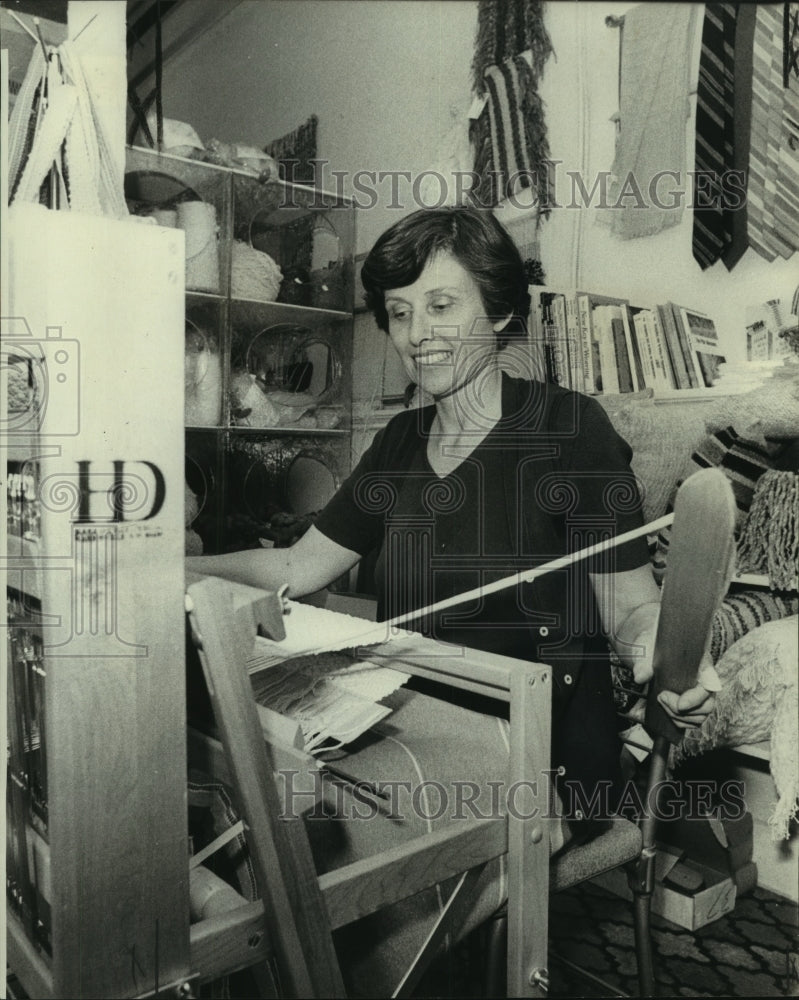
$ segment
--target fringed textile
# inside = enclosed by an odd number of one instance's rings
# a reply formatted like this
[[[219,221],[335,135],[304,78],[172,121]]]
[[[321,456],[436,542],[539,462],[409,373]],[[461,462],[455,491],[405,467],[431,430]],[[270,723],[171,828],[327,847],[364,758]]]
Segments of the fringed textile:
[[[473,123],[470,136],[474,150],[474,168],[480,179],[473,191],[474,201],[483,206],[495,205],[520,187],[536,186],[542,214],[546,214],[549,203],[549,151],[543,105],[537,89],[545,64],[553,50],[544,22],[544,4],[539,0],[480,0],[478,11],[478,31],[472,67],[474,92],[479,97],[489,94],[489,102],[478,119]],[[497,117],[498,101],[504,105],[504,112],[517,122],[517,144],[513,145],[511,136],[499,137],[495,128],[492,138],[492,126],[503,120],[503,116]],[[528,164],[531,175],[509,190],[505,167],[514,163]],[[500,94],[492,99],[492,85],[499,83]],[[530,64],[520,58],[524,52],[530,52]],[[504,150],[505,156],[499,155],[498,150]]]
[[[283,226],[280,266],[283,272],[283,280],[279,297],[281,301],[310,304],[310,275],[312,263],[314,213],[308,213]],[[262,149],[277,161],[280,178],[290,183],[316,185],[317,128],[319,119],[314,115],[291,132],[266,144]]]
[[[799,565],[799,475],[793,472],[774,469],[764,472],[757,482],[748,516],[743,528],[738,551],[739,568],[743,571],[766,573],[772,588],[781,590],[793,587]]]
[[[683,741],[675,749],[672,760],[675,765],[688,758],[722,746],[729,747],[770,740],[770,768],[778,798],[768,822],[773,840],[787,839],[799,808],[799,724],[796,711],[797,695],[797,621],[796,616],[765,624],[745,636],[733,645],[715,666],[724,686],[717,695],[714,708],[701,727],[687,730]]]

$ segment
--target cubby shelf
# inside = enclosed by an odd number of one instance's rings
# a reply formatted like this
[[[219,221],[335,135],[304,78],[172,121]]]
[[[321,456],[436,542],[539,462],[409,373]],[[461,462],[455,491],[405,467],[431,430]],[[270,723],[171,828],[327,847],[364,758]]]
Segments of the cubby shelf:
[[[198,513],[191,527],[200,534],[206,552],[247,546],[277,511],[305,518],[324,500],[324,482],[331,492],[349,472],[351,425],[352,313],[354,272],[355,218],[353,204],[335,193],[132,146],[126,164],[126,193],[130,210],[186,228],[186,480],[197,501]],[[281,287],[269,283],[276,262],[282,272]],[[204,202],[208,209],[180,209],[187,202]],[[242,524],[248,524],[247,537],[235,534]],[[187,223],[201,215],[206,225]]]

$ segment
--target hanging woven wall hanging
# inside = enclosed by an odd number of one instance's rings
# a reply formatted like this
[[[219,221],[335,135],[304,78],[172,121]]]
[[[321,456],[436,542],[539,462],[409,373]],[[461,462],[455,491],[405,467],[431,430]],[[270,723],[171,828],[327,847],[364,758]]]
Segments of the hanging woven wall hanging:
[[[541,214],[546,214],[549,203],[549,149],[543,104],[537,89],[545,64],[553,49],[544,21],[544,3],[539,0],[479,0],[477,37],[472,69],[472,88],[477,97],[486,98],[486,105],[472,125],[470,136],[475,153],[474,169],[479,179],[472,193],[480,205],[492,206],[525,188],[536,188]]]

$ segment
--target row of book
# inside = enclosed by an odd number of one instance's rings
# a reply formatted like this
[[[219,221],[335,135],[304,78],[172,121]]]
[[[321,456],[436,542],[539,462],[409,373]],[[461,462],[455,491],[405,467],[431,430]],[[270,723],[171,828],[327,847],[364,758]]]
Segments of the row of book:
[[[657,391],[710,387],[719,379],[719,365],[725,362],[714,321],[705,314],[670,302],[650,308],[634,306],[626,299],[594,293],[575,291],[561,293],[535,285],[531,290],[531,338],[540,368],[547,380],[587,394],[634,392],[651,388]]]

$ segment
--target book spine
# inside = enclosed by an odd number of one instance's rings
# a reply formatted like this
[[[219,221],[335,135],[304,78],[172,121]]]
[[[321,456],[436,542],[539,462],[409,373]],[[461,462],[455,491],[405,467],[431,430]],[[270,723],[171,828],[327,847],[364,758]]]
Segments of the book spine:
[[[712,319],[704,314],[682,308],[681,315],[687,331],[692,350],[695,352],[699,368],[702,374],[702,385],[710,387],[719,379],[718,367],[725,361],[719,342],[718,332]]]
[[[664,388],[672,389],[677,388],[676,376],[670,362],[664,334],[656,311],[648,310],[647,323],[650,327],[653,344],[653,351],[655,352],[656,370],[662,374]]]
[[[667,356],[670,362],[676,389],[686,389],[691,387],[691,381],[687,370],[683,353],[678,337],[671,308],[667,306],[657,305],[656,310],[658,321],[666,347]]]
[[[580,330],[580,344],[582,352],[582,361],[584,392],[591,394],[596,394],[600,391],[597,387],[597,380],[598,372],[595,371],[590,300],[588,294],[578,294],[577,302]]]
[[[553,300],[553,319],[557,332],[556,336],[558,349],[557,354],[560,370],[559,384],[565,387],[571,388],[567,333],[567,321],[565,297],[563,294],[556,294]]]
[[[528,291],[531,297],[531,303],[528,327],[528,344],[531,362],[531,377],[540,381],[546,381],[546,367],[545,348],[543,336],[542,301],[543,294],[540,286],[528,286]]]
[[[617,394],[620,390],[616,363],[612,324],[612,307],[598,306],[593,309],[593,323],[595,338],[598,345],[601,370],[601,378],[602,392],[606,394]]]
[[[650,388],[656,388],[657,382],[654,360],[645,323],[644,310],[638,310],[633,316],[633,328],[641,362],[645,385]]]
[[[632,368],[627,348],[623,321],[621,317],[611,319],[611,324],[615,354],[615,360],[620,393],[633,392]]]
[[[644,377],[639,347],[635,334],[632,314],[628,305],[623,305],[622,310],[622,319],[629,356],[631,360],[631,368],[633,391],[639,391],[645,389],[647,384]]]
[[[579,316],[576,293],[568,293],[565,298],[567,334],[567,343],[569,362],[571,388],[582,393],[585,389]]]
[[[656,390],[671,387],[664,372],[658,365],[658,352],[655,344],[650,309],[641,309],[636,315],[634,321],[636,335],[639,343],[646,381],[649,386]]]
[[[672,303],[665,308],[670,308],[674,324],[687,369],[691,388],[698,388],[703,386],[702,374],[696,354],[691,345],[689,336],[682,317],[680,308]]]
[[[564,385],[565,362],[562,356],[562,341],[559,341],[557,327],[553,324],[546,324],[544,328],[544,343],[545,361],[547,381],[560,385]]]

